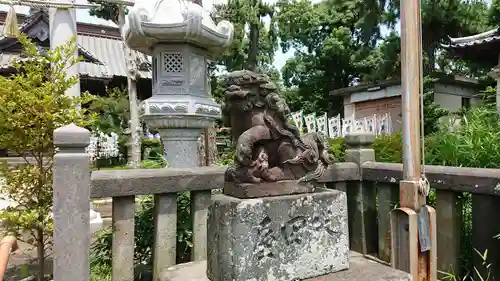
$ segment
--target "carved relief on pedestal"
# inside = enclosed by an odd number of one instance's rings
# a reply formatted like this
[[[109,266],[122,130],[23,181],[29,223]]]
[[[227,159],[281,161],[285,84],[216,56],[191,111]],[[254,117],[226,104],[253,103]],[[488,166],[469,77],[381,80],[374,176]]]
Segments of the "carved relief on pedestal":
[[[312,216],[297,215],[277,227],[273,223],[271,219],[267,216],[261,221],[257,230],[258,239],[254,251],[254,255],[257,260],[261,261],[266,258],[278,258],[279,246],[285,244],[288,248],[294,244],[300,245],[305,243],[305,239],[309,238],[311,232],[320,232],[324,231],[326,235],[335,236],[342,232],[339,223],[342,221],[338,215],[334,215],[331,210],[321,212],[317,213]]]
[[[195,112],[199,114],[210,115],[217,116],[217,117],[221,115],[221,110],[219,107],[211,105],[201,104],[196,104],[195,108],[196,108]]]
[[[178,113],[188,113],[188,104],[186,103],[165,102],[161,103],[153,103],[149,104],[149,113],[154,114],[161,114],[161,113],[165,114]]]

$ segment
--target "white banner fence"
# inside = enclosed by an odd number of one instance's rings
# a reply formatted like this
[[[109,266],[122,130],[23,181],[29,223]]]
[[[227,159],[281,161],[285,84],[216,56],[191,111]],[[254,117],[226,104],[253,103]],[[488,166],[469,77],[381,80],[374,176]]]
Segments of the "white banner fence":
[[[298,111],[291,114],[294,122],[297,127],[303,131],[304,123],[306,128],[307,132],[321,132],[330,138],[344,137],[345,135],[357,132],[359,133],[363,132],[370,133],[377,135],[388,135],[392,134],[392,124],[390,115],[387,113],[383,115],[374,115],[370,117],[355,119],[354,116],[346,118],[341,118],[339,113],[339,115],[328,118],[326,113],[319,115],[315,113],[304,115],[302,111]]]

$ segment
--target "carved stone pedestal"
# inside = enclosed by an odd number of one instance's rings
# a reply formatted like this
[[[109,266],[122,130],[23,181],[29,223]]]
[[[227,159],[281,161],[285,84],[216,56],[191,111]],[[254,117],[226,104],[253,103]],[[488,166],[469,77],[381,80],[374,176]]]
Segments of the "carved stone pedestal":
[[[242,199],[225,195],[215,195],[209,211],[207,241],[208,252],[207,261],[207,277],[213,281],[281,281],[300,280],[349,269],[349,250],[346,193],[334,190],[319,189],[312,193],[297,194],[250,199]]]

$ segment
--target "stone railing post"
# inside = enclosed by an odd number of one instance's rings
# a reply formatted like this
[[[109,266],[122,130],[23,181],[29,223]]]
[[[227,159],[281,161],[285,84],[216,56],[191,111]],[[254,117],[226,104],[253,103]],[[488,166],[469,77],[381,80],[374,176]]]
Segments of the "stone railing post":
[[[90,142],[89,131],[74,124],[71,124],[54,130],[54,144],[60,151],[54,156],[53,175],[53,212],[54,226],[53,241],[54,267],[53,272],[55,281],[89,281],[89,276],[90,218],[90,173],[89,158],[85,151]]]
[[[361,180],[358,182],[350,182],[347,189],[348,195],[348,201],[350,244],[351,250],[364,254],[371,254],[377,252],[377,224],[376,201],[376,189],[374,183],[368,182],[364,182]],[[375,161],[375,153],[372,147],[373,142],[375,138],[374,134],[358,133],[345,136],[345,143],[347,146],[345,157],[345,162],[353,162],[359,165],[361,175],[361,165],[368,161]]]

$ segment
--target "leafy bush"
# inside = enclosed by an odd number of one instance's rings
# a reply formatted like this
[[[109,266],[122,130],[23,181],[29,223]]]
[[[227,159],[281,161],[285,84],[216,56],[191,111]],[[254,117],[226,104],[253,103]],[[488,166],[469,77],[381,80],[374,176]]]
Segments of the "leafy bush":
[[[47,238],[52,235],[53,223],[51,212],[52,208],[52,169],[53,159],[56,152],[53,141],[53,130],[73,122],[80,125],[89,125],[88,120],[92,120],[95,116],[91,114],[86,118],[87,111],[78,105],[91,101],[91,96],[85,95],[80,98],[73,98],[65,95],[65,91],[69,89],[78,82],[78,77],[68,77],[65,70],[79,62],[73,55],[77,51],[75,39],[61,46],[47,51],[44,55],[40,54],[36,44],[32,42],[23,34],[18,38],[23,47],[23,56],[28,59],[12,63],[18,74],[8,77],[0,76],[0,147],[13,151],[20,155],[26,161],[21,166],[10,168],[4,165],[0,168],[0,174],[5,178],[5,182],[0,185],[0,192],[12,205],[0,212],[0,219],[5,230],[17,234],[21,240],[23,234],[28,233],[30,237],[27,242],[37,247],[38,273],[38,280],[42,281],[44,277],[44,269],[45,253],[51,245]]]
[[[106,134],[110,134],[112,132],[120,134],[128,127],[129,115],[129,104],[127,91],[119,88],[106,89],[106,96],[96,96],[93,101],[89,105],[89,111],[97,114],[98,116],[92,127],[92,131],[98,130]]]
[[[152,264],[152,253],[154,237],[153,227],[154,223],[153,216],[153,196],[145,196],[140,199],[138,209],[135,216],[134,236],[135,234],[134,261],[136,265],[147,265],[144,267],[136,267],[136,269],[141,268],[144,272],[136,272],[136,281],[145,272],[149,271]],[[90,250],[91,281],[104,280],[111,280],[112,250],[112,232],[109,227],[97,234]]]
[[[345,161],[344,160],[346,145],[345,147],[344,138],[339,137],[341,138],[337,138],[329,139],[329,152],[335,157],[336,161],[341,162]]]
[[[426,162],[431,164],[438,165],[465,167],[492,168],[500,168],[500,119],[493,106],[485,106],[467,111],[462,118],[460,126],[453,132],[448,132],[444,127],[440,133],[430,137],[426,143]]]
[[[164,157],[164,147],[162,142],[160,139],[156,139],[142,138],[141,141],[141,145],[142,159],[157,160],[161,158],[163,159]]]
[[[235,151],[234,149],[227,149],[220,154],[217,160],[217,164],[219,165],[226,166],[232,165],[234,163]]]
[[[146,275],[151,268],[152,264],[152,252],[154,240],[154,201],[153,196],[145,196],[140,199],[139,206],[135,215],[135,237],[134,260],[136,267],[136,279],[141,279],[141,275]],[[177,226],[177,262],[182,263],[190,261],[192,244],[192,228],[190,192],[182,192],[177,198],[178,211]],[[107,229],[100,232],[91,247],[91,271],[97,276],[111,266],[112,233],[111,229]]]
[[[447,116],[450,112],[448,110],[441,107],[434,102],[434,87],[438,79],[429,77],[425,77],[424,80],[423,108],[424,120],[424,134],[425,136],[433,134],[439,131],[439,124],[441,117]]]
[[[141,141],[141,150],[143,150],[143,151],[147,148],[154,148],[163,147],[163,145],[160,139],[154,139],[146,138],[142,138]]]
[[[402,148],[402,136],[399,132],[398,134],[390,135],[380,136],[376,138],[373,144],[373,148],[375,151],[375,157],[377,162],[402,163],[402,158],[403,160],[402,153],[403,155]]]
[[[373,146],[375,153],[376,161],[380,162],[401,163],[402,161],[402,138],[400,134],[396,134],[394,135],[380,136],[375,139]],[[335,138],[329,140],[330,149],[329,152],[334,155],[338,162],[343,162],[345,158],[345,154],[346,146],[344,142],[344,138]]]

